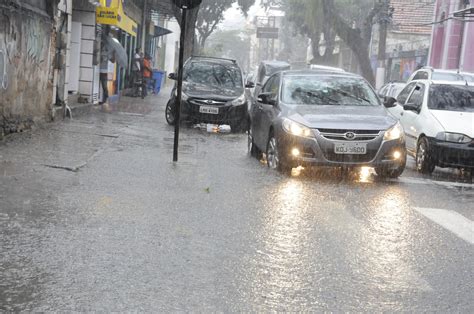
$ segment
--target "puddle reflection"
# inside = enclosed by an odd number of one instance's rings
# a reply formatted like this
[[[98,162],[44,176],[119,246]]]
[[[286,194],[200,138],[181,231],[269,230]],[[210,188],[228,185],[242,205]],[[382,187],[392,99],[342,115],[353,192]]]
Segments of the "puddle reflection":
[[[266,211],[263,226],[259,237],[262,242],[262,249],[254,261],[255,275],[252,286],[255,296],[265,298],[267,302],[285,300],[290,292],[294,294],[302,289],[306,278],[305,274],[310,268],[306,247],[310,228],[307,227],[308,222],[305,216],[307,208],[302,202],[306,190],[303,182],[292,179],[282,181],[273,191],[266,203],[271,204]]]

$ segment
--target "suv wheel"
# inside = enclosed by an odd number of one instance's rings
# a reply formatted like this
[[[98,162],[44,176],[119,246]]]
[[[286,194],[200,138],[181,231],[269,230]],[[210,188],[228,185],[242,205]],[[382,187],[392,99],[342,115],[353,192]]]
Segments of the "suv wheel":
[[[267,147],[266,155],[268,168],[272,169],[277,170],[285,174],[291,174],[291,170],[292,168],[287,165],[283,164],[278,149],[278,144],[277,140],[273,134],[271,133],[268,140]]]
[[[167,104],[166,106],[165,113],[166,120],[169,125],[175,125],[176,120],[175,113],[175,109],[174,102],[170,99]]]
[[[430,174],[434,171],[435,165],[435,164],[430,153],[430,149],[428,140],[424,137],[419,140],[417,147],[415,162],[416,160],[416,168],[418,172],[425,174]]]

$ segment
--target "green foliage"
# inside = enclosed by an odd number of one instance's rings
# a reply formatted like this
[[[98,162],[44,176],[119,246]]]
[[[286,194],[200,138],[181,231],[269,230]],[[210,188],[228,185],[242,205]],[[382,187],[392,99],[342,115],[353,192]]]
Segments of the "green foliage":
[[[255,2],[255,0],[203,0],[203,1],[200,7],[196,22],[196,29],[198,37],[199,48],[202,50],[208,37],[216,30],[219,24],[223,21],[224,17],[224,12],[230,8],[231,8],[233,4],[237,2],[242,12],[246,14],[248,10]]]
[[[228,30],[222,31],[218,30],[210,36],[206,45],[201,54],[208,56],[221,57],[236,59],[244,70],[248,68],[250,48],[250,34],[244,32],[240,30]]]

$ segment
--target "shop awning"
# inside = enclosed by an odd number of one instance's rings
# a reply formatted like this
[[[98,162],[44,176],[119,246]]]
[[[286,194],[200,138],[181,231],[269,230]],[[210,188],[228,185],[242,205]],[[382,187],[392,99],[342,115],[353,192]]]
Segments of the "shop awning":
[[[171,33],[172,33],[172,31],[168,29],[159,26],[155,26],[154,29],[154,37],[158,37],[167,35]]]
[[[121,0],[100,0],[101,6],[96,8],[96,22],[99,24],[110,25],[115,26],[134,36],[138,35],[137,34],[137,23],[127,16],[124,13]]]

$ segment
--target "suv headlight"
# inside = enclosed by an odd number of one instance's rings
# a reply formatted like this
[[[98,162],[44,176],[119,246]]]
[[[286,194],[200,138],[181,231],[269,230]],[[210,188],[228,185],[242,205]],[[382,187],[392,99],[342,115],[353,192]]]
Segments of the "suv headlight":
[[[233,106],[239,106],[245,104],[246,100],[245,94],[242,94],[241,96],[237,98],[230,102],[232,103],[229,103]]]
[[[468,143],[472,141],[472,139],[468,136],[463,134],[457,133],[441,132],[436,135],[436,139],[442,141],[457,143]]]
[[[296,136],[305,137],[314,137],[314,135],[313,131],[309,128],[289,119],[285,118],[284,117],[282,125],[284,130],[289,133]]]
[[[398,121],[395,125],[386,131],[385,132],[384,137],[384,141],[387,141],[399,139],[404,137],[404,132],[402,127]]]
[[[182,101],[186,101],[189,97],[188,95],[183,92],[185,91],[182,91],[181,94],[181,99]],[[175,97],[177,97],[177,90],[176,88],[174,93]]]

